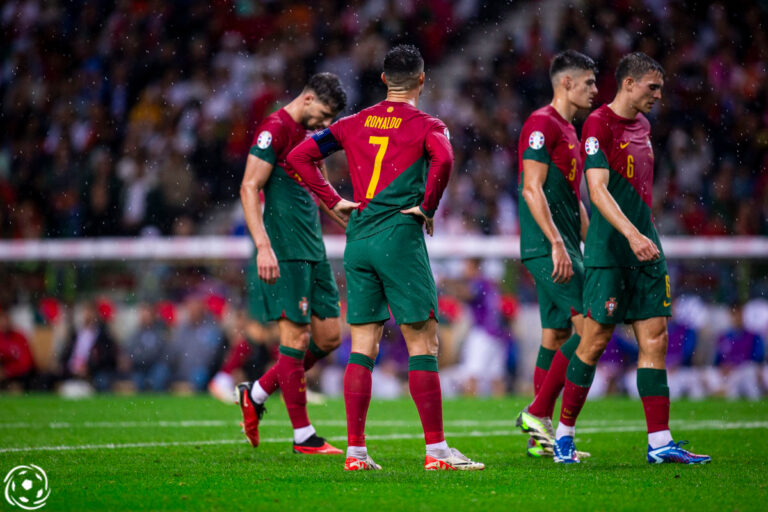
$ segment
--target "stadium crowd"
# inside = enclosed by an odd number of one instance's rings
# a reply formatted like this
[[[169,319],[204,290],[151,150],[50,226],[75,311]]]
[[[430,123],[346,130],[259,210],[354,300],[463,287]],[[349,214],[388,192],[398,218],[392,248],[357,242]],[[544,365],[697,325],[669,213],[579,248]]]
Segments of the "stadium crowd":
[[[313,72],[330,71],[341,76],[354,111],[384,97],[379,77],[381,58],[391,42],[406,39],[419,45],[427,61],[428,83],[422,107],[445,121],[451,131],[457,164],[436,221],[438,234],[517,234],[517,157],[515,147],[523,119],[549,99],[548,62],[563,47],[584,51],[599,63],[599,103],[611,97],[615,88],[611,72],[622,53],[638,48],[660,61],[668,72],[664,100],[652,116],[656,171],[655,214],[659,232],[672,235],[768,235],[768,91],[765,66],[768,38],[760,28],[768,17],[757,4],[741,12],[727,11],[724,3],[700,4],[692,11],[677,2],[632,0],[618,4],[599,0],[559,8],[556,24],[540,22],[536,2],[414,0],[233,2],[228,0],[173,3],[120,0],[105,3],[10,0],[0,8],[2,63],[0,70],[0,239],[171,234],[245,233],[237,193],[256,122],[295,95]],[[270,326],[250,326],[222,295],[163,288],[145,304],[81,303],[24,299],[26,306],[0,308],[0,357],[3,386],[44,389],[80,381],[95,389],[202,391],[218,376],[243,371],[252,379],[266,368],[278,342]],[[536,342],[532,282],[521,277],[515,299],[467,262],[467,269],[440,283],[445,394],[483,394],[525,390],[530,379],[519,374],[517,361],[530,359],[528,351]],[[707,304],[693,310],[712,312],[717,321],[707,323],[678,305],[670,332],[670,389],[694,398],[733,392],[754,399],[768,389],[763,340],[768,334],[767,325],[744,326],[744,311]],[[636,345],[619,331],[605,357],[593,393],[630,392]],[[402,394],[407,355],[395,329],[388,329],[373,384],[378,397]],[[447,65],[468,41],[483,35],[513,8],[532,16],[526,31],[504,33],[500,45],[487,45],[482,56],[463,59],[458,77]],[[343,347],[319,367],[314,379],[323,391],[337,394],[350,343],[348,332]],[[329,172],[342,193],[350,193],[343,158],[329,161]],[[723,268],[706,268],[706,277],[687,281],[701,287]]]
[[[638,48],[660,61],[668,72],[664,100],[652,118],[657,167],[656,221],[662,234],[721,235],[768,234],[768,97],[765,63],[768,39],[761,27],[768,17],[756,3],[744,12],[726,9],[723,3],[688,5],[678,2],[634,0],[620,4],[599,0],[560,6],[556,23],[542,23],[534,1],[517,7],[519,12],[532,11],[532,22],[525,31],[505,34],[500,45],[465,63],[463,76],[453,77],[439,67],[479,30],[479,38],[511,8],[502,0],[449,2],[442,0],[323,2],[138,2],[126,0],[105,3],[11,0],[0,11],[3,46],[0,91],[4,129],[0,135],[0,237],[31,238],[112,235],[226,233],[243,229],[230,213],[237,210],[237,192],[255,123],[294,94],[316,70],[337,72],[348,91],[350,110],[365,107],[383,96],[379,65],[388,43],[404,38],[419,44],[431,73],[423,107],[443,119],[452,131],[457,168],[436,226],[444,232],[516,233],[517,170],[514,146],[523,120],[551,94],[546,71],[550,56],[562,48],[578,48],[599,63],[599,100],[610,98],[615,88],[611,72],[621,54]],[[331,169],[335,183],[344,182],[343,165],[338,161]],[[455,94],[445,84],[456,81]]]
[[[42,299],[33,310],[22,307],[0,309],[0,390],[56,390],[66,395],[104,391],[127,392],[148,391],[201,392],[207,389],[225,401],[231,401],[231,384],[244,378],[253,380],[263,374],[277,354],[278,338],[276,327],[249,321],[245,309],[231,305],[218,294],[194,291],[181,302],[119,304],[103,299],[68,306],[50,298]],[[538,320],[538,308],[519,304],[513,296],[501,293],[494,281],[482,276],[477,260],[466,263],[464,279],[444,280],[440,287],[441,342],[440,363],[443,394],[476,396],[531,392],[526,362],[535,352],[539,341],[536,329],[530,329]],[[768,368],[764,340],[768,339],[768,301],[758,299],[728,307],[709,304],[692,295],[677,299],[669,331],[668,369],[671,396],[700,399],[711,395],[756,400],[768,394]],[[618,328],[600,362],[591,397],[623,393],[636,398],[635,377],[638,347],[629,329]],[[373,376],[373,394],[383,399],[407,395],[408,354],[399,331],[392,321],[386,325],[381,351]],[[350,335],[345,329],[341,347],[308,374],[314,389],[333,396],[340,395],[344,368],[350,352]]]

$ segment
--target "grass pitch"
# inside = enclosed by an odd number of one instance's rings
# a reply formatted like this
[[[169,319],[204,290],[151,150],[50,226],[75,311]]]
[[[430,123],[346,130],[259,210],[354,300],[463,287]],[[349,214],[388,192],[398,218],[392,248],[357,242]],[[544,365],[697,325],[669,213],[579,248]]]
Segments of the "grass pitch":
[[[423,467],[423,440],[417,413],[410,399],[390,402],[372,401],[367,431],[369,451],[384,471],[344,473],[342,456],[304,456],[291,453],[291,430],[283,404],[276,398],[270,399],[261,432],[263,445],[253,450],[239,430],[239,409],[204,397],[141,396],[105,396],[72,402],[48,396],[0,397],[0,477],[18,464],[34,464],[46,470],[52,491],[44,510],[292,510],[468,510],[657,510],[766,510],[768,488],[768,402],[673,402],[672,428],[675,439],[690,439],[693,452],[710,454],[714,461],[707,466],[650,465],[645,462],[646,436],[641,404],[623,398],[588,402],[578,424],[577,448],[593,453],[583,464],[563,467],[547,459],[529,459],[524,452],[526,438],[514,426],[514,420],[526,399],[446,401],[445,428],[449,443],[488,467],[482,472],[424,472]],[[343,449],[346,445],[343,401],[331,399],[326,406],[310,406],[310,416],[319,433]],[[11,510],[2,496],[0,510]]]

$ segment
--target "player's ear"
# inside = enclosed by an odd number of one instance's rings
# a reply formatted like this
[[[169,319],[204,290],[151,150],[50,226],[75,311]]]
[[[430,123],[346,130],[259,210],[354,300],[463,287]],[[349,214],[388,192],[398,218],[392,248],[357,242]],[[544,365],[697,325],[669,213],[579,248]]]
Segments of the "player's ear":
[[[314,100],[315,99],[315,95],[313,91],[310,90],[303,94],[303,102],[305,107],[310,105]]]
[[[419,86],[423,86],[425,82],[425,73],[426,72],[422,71],[419,76]]]
[[[635,81],[631,76],[626,76],[622,83],[622,88],[626,90],[631,92],[632,88],[634,87]]]
[[[561,82],[563,86],[566,91],[570,91],[573,87],[574,83],[572,78],[569,74],[565,74],[567,75],[564,75]]]
[[[382,72],[380,76],[381,79],[384,84],[386,85],[387,83],[386,77],[384,72]]]

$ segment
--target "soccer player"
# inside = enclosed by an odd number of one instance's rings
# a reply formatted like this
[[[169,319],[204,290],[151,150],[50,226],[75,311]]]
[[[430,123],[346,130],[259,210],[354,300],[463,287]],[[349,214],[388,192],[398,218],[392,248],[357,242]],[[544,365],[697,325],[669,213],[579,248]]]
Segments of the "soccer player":
[[[292,151],[287,159],[313,192],[340,216],[350,214],[344,260],[348,293],[348,321],[351,326],[352,348],[344,379],[344,393],[347,417],[348,443],[345,470],[380,469],[367,452],[364,430],[371,393],[371,375],[385,321],[390,318],[389,307],[400,326],[409,352],[409,387],[424,429],[426,445],[425,470],[477,470],[485,468],[483,464],[472,461],[446,443],[443,431],[441,392],[438,374],[437,295],[422,231],[422,224],[430,236],[433,232],[433,217],[452,170],[453,156],[446,125],[417,109],[418,99],[424,85],[423,58],[414,46],[400,45],[390,49],[385,58],[382,79],[388,87],[386,100],[343,119],[305,141]],[[353,185],[355,202],[342,199],[318,171],[315,163],[341,148],[345,150]]]
[[[550,73],[554,94],[551,103],[533,112],[523,125],[518,145],[520,177],[519,192],[519,214],[521,234],[521,259],[536,282],[542,329],[542,340],[534,371],[535,400],[519,414],[516,424],[531,435],[527,451],[531,456],[552,455],[554,432],[551,419],[555,404],[563,386],[568,362],[579,343],[583,317],[582,299],[584,272],[580,243],[585,236],[589,220],[580,196],[583,163],[578,139],[572,121],[578,110],[590,108],[597,92],[594,61],[590,57],[568,49],[552,58]]]
[[[280,386],[294,433],[294,452],[308,454],[339,454],[343,453],[318,436],[307,415],[305,372],[340,344],[339,301],[338,289],[325,251],[316,203],[286,160],[289,151],[307,137],[307,131],[327,128],[335,116],[346,107],[346,95],[337,76],[328,72],[312,76],[301,94],[259,124],[248,158],[240,194],[247,224],[256,247],[256,266],[259,277],[249,282],[249,303],[251,316],[261,323],[277,320],[280,340],[278,361],[259,380],[238,384],[237,395],[242,412],[244,433],[254,447],[259,445],[259,422],[265,411],[264,402]],[[261,190],[264,195],[264,210],[262,214],[260,195]]]
[[[618,91],[613,101],[596,109],[586,120],[582,133],[586,177],[593,210],[585,244],[585,265],[584,306],[587,311],[581,340],[568,366],[554,451],[554,461],[560,463],[578,463],[579,459],[574,446],[575,423],[584,403],[595,373],[596,364],[606,346],[617,323],[631,323],[639,346],[637,385],[645,413],[648,435],[647,461],[651,463],[671,462],[693,464],[710,462],[709,456],[690,453],[673,441],[669,428],[669,392],[665,367],[667,343],[667,319],[671,312],[671,290],[665,260],[651,216],[653,169],[654,162],[649,123],[645,116],[660,98],[665,75],[662,66],[644,53],[638,52],[623,56],[616,69]]]

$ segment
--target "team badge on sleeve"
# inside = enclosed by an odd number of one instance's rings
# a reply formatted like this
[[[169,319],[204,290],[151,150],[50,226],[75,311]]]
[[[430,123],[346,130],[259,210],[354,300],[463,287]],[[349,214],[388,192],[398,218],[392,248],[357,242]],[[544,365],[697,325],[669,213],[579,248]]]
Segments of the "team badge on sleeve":
[[[271,145],[272,141],[272,134],[268,131],[262,131],[257,138],[257,146],[261,149],[266,149]]]
[[[535,150],[541,149],[544,145],[545,141],[545,137],[543,133],[539,131],[535,131],[530,134],[529,139],[529,147]]]
[[[598,152],[599,148],[599,143],[597,137],[589,137],[585,142],[585,152],[589,155],[594,155]]]

